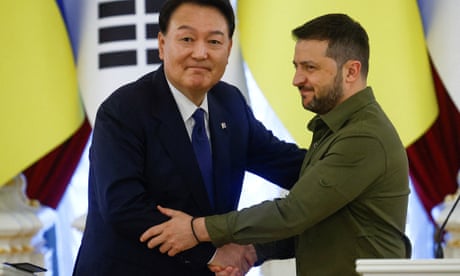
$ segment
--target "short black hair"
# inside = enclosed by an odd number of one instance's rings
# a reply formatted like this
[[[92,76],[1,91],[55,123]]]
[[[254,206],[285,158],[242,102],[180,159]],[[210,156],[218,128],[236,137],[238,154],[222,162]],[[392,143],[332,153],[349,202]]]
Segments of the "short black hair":
[[[195,4],[201,6],[213,7],[219,10],[225,18],[228,25],[229,35],[230,39],[233,35],[235,28],[235,17],[234,12],[229,0],[167,0],[163,5],[160,11],[159,18],[159,26],[162,33],[166,34],[169,24],[170,19],[173,12],[181,5],[186,3],[190,3]]]
[[[333,58],[337,63],[340,68],[347,60],[359,60],[361,63],[361,72],[364,77],[367,77],[369,66],[369,57],[370,53],[369,40],[368,36],[364,28],[355,20],[345,14],[335,13],[337,14],[328,14],[317,17],[294,29],[292,34],[296,40],[317,40],[328,41],[328,48],[326,52],[326,56]]]

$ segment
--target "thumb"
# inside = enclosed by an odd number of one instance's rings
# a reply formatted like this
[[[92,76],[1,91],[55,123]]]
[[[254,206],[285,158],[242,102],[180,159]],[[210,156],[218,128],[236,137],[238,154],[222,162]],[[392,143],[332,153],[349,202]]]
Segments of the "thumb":
[[[225,269],[222,266],[209,264],[208,266],[209,270],[211,270],[213,272],[221,272]]]
[[[178,212],[172,209],[166,208],[159,205],[158,204],[157,208],[161,213],[167,216],[172,217]]]

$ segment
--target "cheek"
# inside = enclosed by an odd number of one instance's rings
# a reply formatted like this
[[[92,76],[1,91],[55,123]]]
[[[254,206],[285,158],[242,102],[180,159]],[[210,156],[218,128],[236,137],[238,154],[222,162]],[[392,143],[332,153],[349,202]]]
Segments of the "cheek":
[[[216,59],[214,64],[215,66],[216,72],[223,73],[225,71],[226,67],[228,64],[228,58],[226,58],[223,56],[219,57],[221,58]]]
[[[223,64],[227,65],[229,61],[229,55],[226,51],[225,53],[219,52],[221,53],[216,53],[214,56],[218,58],[216,59],[219,64]]]
[[[324,90],[325,87],[329,87],[330,85],[334,83],[334,78],[328,75],[322,74],[323,75],[318,75],[313,78],[311,82],[312,84],[316,89],[318,91]]]

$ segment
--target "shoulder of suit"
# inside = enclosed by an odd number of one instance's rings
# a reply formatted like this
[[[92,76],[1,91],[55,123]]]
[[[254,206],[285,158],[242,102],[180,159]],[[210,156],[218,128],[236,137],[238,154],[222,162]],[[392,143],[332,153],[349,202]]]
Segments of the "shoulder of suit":
[[[230,97],[235,96],[239,97],[242,96],[242,92],[235,86],[226,82],[222,81],[219,81],[208,93],[218,98],[223,97]]]

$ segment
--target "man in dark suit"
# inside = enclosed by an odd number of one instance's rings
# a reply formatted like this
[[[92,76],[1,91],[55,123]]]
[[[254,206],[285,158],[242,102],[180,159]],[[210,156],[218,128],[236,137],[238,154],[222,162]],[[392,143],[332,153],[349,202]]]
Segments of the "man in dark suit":
[[[205,243],[172,257],[155,250],[151,250],[139,241],[139,236],[150,227],[167,221],[168,217],[156,210],[158,205],[185,211],[195,216],[203,216],[223,213],[237,209],[245,171],[249,171],[289,190],[297,178],[305,152],[294,145],[279,140],[256,119],[238,89],[221,81],[230,52],[234,27],[234,14],[231,6],[227,0],[172,0],[165,3],[159,16],[160,32],[158,38],[160,57],[164,63],[159,69],[144,76],[134,82],[121,87],[105,100],[98,110],[90,153],[89,192],[88,216],[81,246],[73,275],[213,275],[207,265],[235,266],[246,272],[255,260],[254,246],[227,245],[217,249],[210,243]],[[192,142],[197,119],[193,115],[198,108],[204,111],[205,126],[212,154],[212,175],[210,191],[205,186],[205,176],[200,169],[202,165],[196,156]]]

